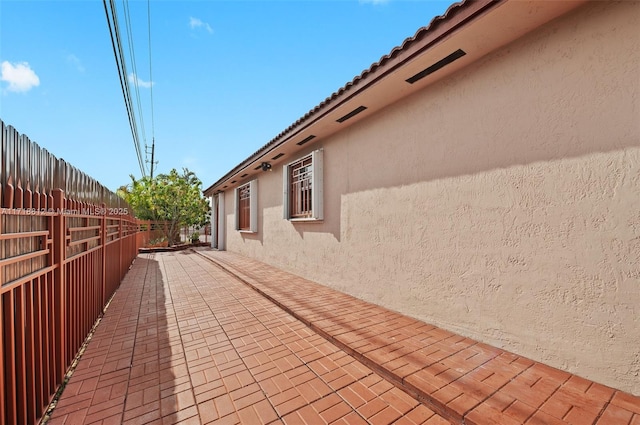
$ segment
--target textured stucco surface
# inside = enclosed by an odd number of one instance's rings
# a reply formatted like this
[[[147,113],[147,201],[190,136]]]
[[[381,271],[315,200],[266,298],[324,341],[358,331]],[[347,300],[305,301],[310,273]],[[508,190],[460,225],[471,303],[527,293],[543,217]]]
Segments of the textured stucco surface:
[[[325,220],[321,223],[291,223],[282,219],[282,174],[279,166],[259,177],[259,233],[243,235],[233,230],[233,192],[226,192],[227,249],[268,262],[313,280],[454,331],[631,393],[640,394],[640,30],[640,2],[593,2],[503,48],[450,77],[309,148],[324,148]]]

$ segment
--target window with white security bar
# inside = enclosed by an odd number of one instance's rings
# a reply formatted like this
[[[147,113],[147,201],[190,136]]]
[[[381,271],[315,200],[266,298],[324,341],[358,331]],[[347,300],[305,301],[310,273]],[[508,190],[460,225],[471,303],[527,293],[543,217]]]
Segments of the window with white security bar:
[[[235,212],[236,230],[248,232],[257,232],[257,180],[253,180],[235,189],[234,197],[235,199]]]
[[[284,166],[283,174],[284,186],[284,218],[292,220],[323,220],[323,174],[322,151],[316,150],[310,154],[296,161]]]

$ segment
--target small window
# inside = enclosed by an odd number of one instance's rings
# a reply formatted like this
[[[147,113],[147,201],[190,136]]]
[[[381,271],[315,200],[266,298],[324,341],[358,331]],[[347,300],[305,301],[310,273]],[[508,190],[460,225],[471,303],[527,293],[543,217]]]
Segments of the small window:
[[[309,155],[285,166],[283,171],[284,191],[284,218],[294,220],[323,220],[323,193],[322,176],[323,172],[322,161],[322,151],[318,150],[313,152]]]
[[[236,230],[251,232],[257,232],[257,180],[254,180],[235,189],[235,208]]]

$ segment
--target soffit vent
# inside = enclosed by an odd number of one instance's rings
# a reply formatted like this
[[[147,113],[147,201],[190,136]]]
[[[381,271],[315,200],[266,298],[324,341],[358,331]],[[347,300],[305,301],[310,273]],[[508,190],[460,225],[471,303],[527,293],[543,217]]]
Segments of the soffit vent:
[[[262,167],[261,163],[259,166],[258,164],[258,166],[253,169],[255,170],[260,170]]]
[[[442,59],[420,72],[407,79],[406,82],[412,84],[429,75],[452,63],[467,54],[463,50],[459,49]]]
[[[249,173],[244,173],[246,174],[241,175],[241,178],[243,178],[247,176],[248,174]]]
[[[359,106],[359,107],[355,109],[347,114],[336,120],[339,124],[351,118],[367,109],[367,107],[363,106]]]
[[[316,137],[315,135],[309,135],[309,136],[297,143],[297,145],[301,146],[302,145],[308,142]]]
[[[236,181],[238,180],[235,180],[231,181],[231,184],[238,182]]]
[[[279,153],[279,154],[272,158],[272,160],[276,160],[285,155],[284,153]]]

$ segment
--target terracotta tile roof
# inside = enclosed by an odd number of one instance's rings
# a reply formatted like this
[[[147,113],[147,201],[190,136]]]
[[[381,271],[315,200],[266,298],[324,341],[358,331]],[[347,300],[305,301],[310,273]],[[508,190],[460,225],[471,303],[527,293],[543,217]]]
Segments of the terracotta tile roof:
[[[354,87],[359,85],[378,69],[382,67],[395,58],[401,52],[406,50],[415,43],[421,40],[445,21],[452,20],[466,6],[472,2],[469,0],[464,0],[453,4],[448,8],[444,14],[434,17],[428,25],[417,30],[414,36],[405,39],[401,45],[394,48],[389,54],[385,55],[378,61],[374,63],[351,81],[329,96],[322,102],[279,134],[266,145],[256,152],[254,155],[260,152],[267,147],[274,143],[295,128],[302,124],[319,111]]]
[[[230,177],[257,160],[260,157],[285,141],[287,135],[306,124],[322,111],[336,103],[373,79],[378,77],[377,73],[383,68],[400,65],[394,63],[401,54],[411,49],[417,44],[430,37],[436,37],[430,41],[429,45],[440,39],[445,31],[440,31],[441,27],[446,26],[454,28],[478,12],[486,9],[486,7],[496,5],[503,2],[495,0],[464,0],[450,5],[444,14],[434,17],[428,25],[420,28],[413,36],[405,39],[400,46],[395,47],[389,54],[383,56],[351,81],[346,84],[300,118],[230,171],[203,192],[207,193]]]

